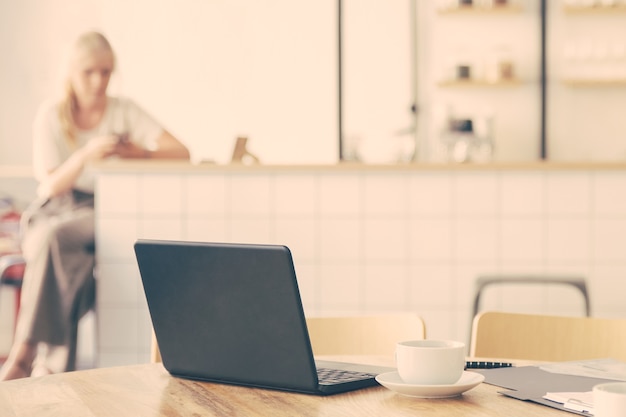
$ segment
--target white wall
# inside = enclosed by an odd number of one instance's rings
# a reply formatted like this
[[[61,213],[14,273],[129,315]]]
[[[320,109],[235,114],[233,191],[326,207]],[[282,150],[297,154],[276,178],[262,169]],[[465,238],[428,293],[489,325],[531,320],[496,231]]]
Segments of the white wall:
[[[55,92],[64,50],[77,34],[90,29],[101,30],[108,36],[118,54],[119,70],[111,86],[111,93],[131,96],[159,119],[164,125],[189,146],[195,159],[207,158],[223,161],[229,158],[235,136],[250,135],[252,149],[266,163],[331,163],[337,160],[336,39],[336,9],[334,0],[309,2],[281,0],[263,2],[212,0],[159,1],[137,0],[132,1],[70,0],[26,0],[18,2],[0,1],[0,47],[3,57],[0,76],[0,164],[29,164],[31,149],[30,125],[38,104]]]
[[[30,164],[32,120],[39,102],[54,93],[63,50],[81,31],[95,28],[106,32],[119,55],[119,71],[110,91],[134,97],[191,148],[194,159],[228,160],[236,135],[249,135],[252,150],[266,163],[336,163],[338,156],[337,49],[337,1],[163,0],[55,0],[25,0],[17,2],[2,0],[0,4],[0,164]],[[390,162],[404,137],[397,132],[412,127],[413,121],[409,110],[416,87],[412,84],[411,61],[417,59],[419,113],[417,122],[420,160],[437,160],[438,110],[452,103],[459,112],[490,111],[494,113],[495,160],[535,160],[539,153],[539,0],[511,0],[522,6],[520,13],[441,15],[436,8],[447,0],[399,0],[392,2],[344,0],[344,46],[345,140],[359,139],[365,162]],[[571,64],[562,58],[566,45],[588,42],[597,47],[626,48],[626,12],[564,14],[561,1],[549,1],[549,123],[548,127],[549,157],[555,160],[601,160],[626,158],[626,146],[623,141],[626,125],[620,111],[626,95],[626,83],[605,87],[571,88],[561,82]],[[502,88],[440,88],[442,68],[460,46],[483,62],[495,45],[510,44],[522,82],[521,86]],[[414,58],[410,42],[412,3],[417,9],[417,44]],[[626,71],[626,52],[618,59],[607,59]]]

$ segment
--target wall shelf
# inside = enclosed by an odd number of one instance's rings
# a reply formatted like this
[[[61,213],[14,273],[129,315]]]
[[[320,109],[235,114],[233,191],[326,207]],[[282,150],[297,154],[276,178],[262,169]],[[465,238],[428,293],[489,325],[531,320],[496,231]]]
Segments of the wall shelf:
[[[594,79],[577,79],[572,78],[568,79],[563,79],[562,82],[567,85],[573,87],[622,87],[626,86],[626,78]]]
[[[626,13],[626,4],[617,4],[619,5],[605,6],[601,5],[589,6],[568,6],[570,5],[563,6],[563,11],[567,14],[603,14],[622,13]]]
[[[510,80],[493,81],[485,80],[452,80],[442,81],[437,84],[443,88],[459,88],[482,87],[486,87],[503,88],[514,87],[522,85],[522,81],[518,79],[514,79]]]
[[[488,14],[514,14],[521,13],[523,9],[518,5],[509,4],[507,5],[496,5],[489,7],[470,5],[465,6],[463,5],[456,7],[447,7],[439,9],[437,13],[444,15],[454,15],[461,14],[465,15]]]

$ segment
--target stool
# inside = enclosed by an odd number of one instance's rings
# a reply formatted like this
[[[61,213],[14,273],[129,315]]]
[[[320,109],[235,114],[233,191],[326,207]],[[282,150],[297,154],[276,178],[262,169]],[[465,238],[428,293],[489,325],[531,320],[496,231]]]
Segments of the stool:
[[[7,285],[15,288],[14,332],[17,325],[17,320],[20,308],[21,294],[21,290],[26,263],[22,255],[18,254],[8,254],[0,256],[0,285]],[[75,344],[70,347],[70,361],[75,363],[77,359],[76,357],[78,352],[76,350],[77,346]],[[92,368],[96,366],[96,358],[94,353]],[[94,337],[97,337],[97,330],[94,328]],[[93,251],[95,247],[89,247],[88,250]],[[77,334],[74,334],[73,338],[77,341]],[[77,328],[73,331],[77,332],[78,328],[78,324]],[[95,344],[97,345],[97,340]]]
[[[20,309],[21,291],[22,284],[25,267],[25,261],[21,254],[8,254],[0,257],[0,285],[7,285],[15,288],[15,304],[14,325],[14,329],[17,323],[17,317]]]
[[[493,275],[479,276],[476,281],[475,288],[475,296],[473,308],[472,319],[476,316],[479,310],[481,293],[486,286],[497,284],[555,284],[568,285],[573,287],[580,291],[585,303],[585,314],[589,317],[591,312],[589,299],[586,282],[585,278],[580,276],[553,276],[547,275],[515,274],[513,275]]]

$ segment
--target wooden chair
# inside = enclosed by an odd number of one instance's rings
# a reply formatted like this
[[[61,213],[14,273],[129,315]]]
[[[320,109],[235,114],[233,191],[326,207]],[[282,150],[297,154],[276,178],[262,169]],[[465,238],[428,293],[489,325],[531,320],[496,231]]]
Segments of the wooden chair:
[[[395,315],[340,317],[313,317],[306,320],[313,351],[315,355],[378,355],[393,356],[396,342],[403,340],[425,339],[425,325],[421,317],[415,314],[397,314]],[[152,333],[151,362],[162,362],[156,339]]]
[[[565,285],[578,291],[581,295],[584,306],[584,312],[586,316],[591,316],[591,311],[590,300],[586,283],[586,279],[582,276],[556,275],[536,274],[497,274],[495,275],[484,275],[477,278],[475,284],[475,290],[472,315],[472,319],[479,313],[481,296],[486,287],[496,285],[520,284],[529,285]]]
[[[313,317],[307,318],[307,325],[314,355],[378,355],[393,356],[395,351],[395,343],[404,340],[425,339],[425,325],[421,317],[415,314],[393,314],[391,315],[381,315],[346,317]]]
[[[158,363],[162,362],[162,358],[160,352],[154,331],[152,331],[151,349],[150,352],[150,361],[153,363]]]
[[[515,359],[537,361],[567,361],[604,358],[612,358],[626,362],[626,319],[609,319],[582,317],[569,317],[497,312],[484,312],[477,315],[473,322],[470,356],[474,357],[502,359]]]

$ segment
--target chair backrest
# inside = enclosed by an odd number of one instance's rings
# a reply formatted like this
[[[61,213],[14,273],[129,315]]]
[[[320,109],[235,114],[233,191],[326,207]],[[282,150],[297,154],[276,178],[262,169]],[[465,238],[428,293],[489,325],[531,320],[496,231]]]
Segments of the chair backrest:
[[[25,261],[22,255],[16,254],[10,254],[8,255],[0,255],[0,283],[19,287],[21,286],[25,268]]]
[[[424,339],[426,335],[424,322],[421,317],[415,314],[395,314],[395,315],[339,317],[319,317],[307,318],[307,325],[314,355],[371,355],[392,356],[395,351],[395,345],[398,341],[407,340]],[[152,337],[151,362],[161,362],[161,358],[154,332]]]
[[[482,358],[498,358],[543,361],[566,361],[605,358],[612,358],[626,362],[626,319],[610,319],[579,317],[569,317],[497,312],[478,313],[473,322],[470,356]]]
[[[395,343],[404,340],[425,339],[425,325],[421,317],[415,314],[393,314],[389,315],[342,317],[307,317],[307,325],[314,355],[379,355],[392,356],[395,351]]]
[[[151,362],[154,363],[158,363],[162,362],[162,359],[159,348],[154,331],[152,331],[151,343],[150,358]]]

